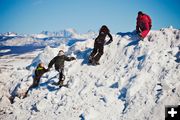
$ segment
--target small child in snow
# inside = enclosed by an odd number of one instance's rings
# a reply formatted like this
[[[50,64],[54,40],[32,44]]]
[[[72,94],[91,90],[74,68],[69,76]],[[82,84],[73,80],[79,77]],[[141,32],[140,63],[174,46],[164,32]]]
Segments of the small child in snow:
[[[50,69],[45,69],[44,64],[43,63],[39,63],[36,69],[35,70],[35,74],[33,78],[33,83],[28,89],[25,94],[23,98],[27,97],[27,95],[30,89],[31,90],[33,88],[37,87],[39,85],[40,79],[44,73],[48,72],[49,70]]]
[[[138,14],[136,24],[136,30],[138,34],[140,39],[142,40],[146,37],[150,30],[152,26],[152,21],[149,15],[146,14],[141,11],[139,11]]]
[[[113,40],[113,38],[111,34],[110,35],[110,31],[106,25],[104,25],[100,28],[98,37],[95,39],[93,51],[91,53],[89,57],[89,63],[91,63],[93,65],[99,65],[99,61],[104,52],[104,46],[106,41],[105,40],[106,36],[109,36],[110,39],[109,40],[106,44],[110,44]]]
[[[54,85],[59,85],[60,87],[63,86],[63,81],[65,80],[64,71],[64,62],[66,61],[70,61],[75,60],[75,57],[66,57],[68,56],[64,55],[64,51],[62,50],[60,50],[57,56],[53,58],[50,62],[48,66],[48,69],[50,69],[54,63],[55,65],[55,69],[58,73],[59,71],[59,80],[56,84],[55,82]]]

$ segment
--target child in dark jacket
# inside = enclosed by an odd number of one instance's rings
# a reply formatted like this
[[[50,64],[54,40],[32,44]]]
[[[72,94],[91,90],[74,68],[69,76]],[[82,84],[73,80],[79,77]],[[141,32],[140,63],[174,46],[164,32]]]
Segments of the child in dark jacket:
[[[24,98],[28,96],[27,95],[30,89],[31,90],[33,88],[37,87],[39,85],[40,79],[44,73],[48,72],[49,70],[50,69],[45,69],[44,64],[43,63],[39,63],[36,69],[35,70],[35,74],[33,78],[33,84],[29,87],[24,96]]]
[[[104,47],[106,41],[105,40],[106,36],[109,36],[110,39],[109,40],[106,44],[110,44],[113,40],[113,39],[112,35],[111,35],[109,30],[107,26],[105,25],[104,25],[100,28],[98,37],[95,39],[94,46],[93,50],[89,57],[89,63],[93,64],[94,65],[98,65],[99,63],[99,61],[102,55],[103,55]]]
[[[48,70],[49,69],[53,66],[54,63],[55,67],[55,69],[58,73],[59,71],[59,81],[58,82],[53,85],[56,85],[63,86],[63,81],[65,80],[64,71],[64,62],[67,61],[71,61],[76,59],[73,57],[66,57],[68,56],[64,55],[64,51],[62,50],[60,50],[57,56],[53,58],[50,62],[48,66]]]

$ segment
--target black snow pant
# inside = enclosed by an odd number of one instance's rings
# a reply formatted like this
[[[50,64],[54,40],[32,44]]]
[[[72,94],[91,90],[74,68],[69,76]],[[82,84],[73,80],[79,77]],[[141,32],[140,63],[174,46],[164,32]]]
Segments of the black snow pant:
[[[40,77],[34,77],[33,79],[33,83],[28,89],[25,94],[26,96],[28,94],[29,90],[32,90],[30,89],[38,87],[40,81]]]
[[[103,54],[104,46],[105,45],[101,44],[95,42],[93,51],[92,52],[90,55],[90,58],[91,56],[92,60],[96,60],[94,61],[98,62]]]
[[[61,68],[57,70],[59,73],[59,82],[57,83],[61,83],[60,82],[65,80],[64,69],[65,68]]]

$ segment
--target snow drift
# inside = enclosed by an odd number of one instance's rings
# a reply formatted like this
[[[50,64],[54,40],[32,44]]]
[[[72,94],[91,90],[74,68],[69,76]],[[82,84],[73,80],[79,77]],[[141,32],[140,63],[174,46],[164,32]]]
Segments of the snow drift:
[[[164,119],[164,115],[165,105],[176,105],[180,104],[180,63],[180,31],[172,28],[166,28],[156,31],[151,31],[144,41],[139,41],[133,32],[123,33],[118,33],[117,35],[113,35],[113,41],[110,45],[106,45],[103,55],[98,66],[92,66],[87,64],[87,58],[92,50],[94,41],[94,34],[87,34],[75,36],[71,39],[72,44],[67,44],[70,39],[64,43],[63,42],[58,46],[54,47],[48,46],[39,51],[34,51],[35,58],[27,63],[19,59],[12,64],[9,57],[4,56],[3,55],[1,61],[6,59],[10,61],[5,63],[1,62],[1,74],[0,87],[1,91],[0,98],[0,118],[4,120],[15,119],[22,120],[27,119],[31,120],[42,119],[83,120],[142,120],[146,119],[153,120],[160,120]],[[63,88],[59,89],[55,86],[51,85],[51,83],[58,80],[58,73],[53,69],[42,77],[40,85],[37,89],[32,90],[27,98],[21,99],[16,96],[12,105],[7,98],[12,94],[20,94],[26,90],[28,86],[32,83],[32,79],[31,75],[34,68],[40,61],[45,63],[46,67],[52,58],[57,55],[59,49],[65,50],[67,55],[74,56],[78,59],[75,61],[65,63],[65,73],[66,77],[65,82],[69,83],[69,88]],[[2,66],[5,65],[12,65],[3,70]],[[30,53],[19,55],[25,57],[29,55]],[[21,67],[16,68],[17,64]],[[11,66],[15,68],[11,70]],[[28,70],[24,68],[28,66]],[[72,40],[76,40],[73,43]]]

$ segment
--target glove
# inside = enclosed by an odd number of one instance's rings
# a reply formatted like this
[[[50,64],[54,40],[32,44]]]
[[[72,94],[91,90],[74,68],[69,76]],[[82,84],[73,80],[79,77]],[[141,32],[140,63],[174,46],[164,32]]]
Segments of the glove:
[[[113,40],[109,40],[106,44],[107,45],[109,45],[112,41]]]

